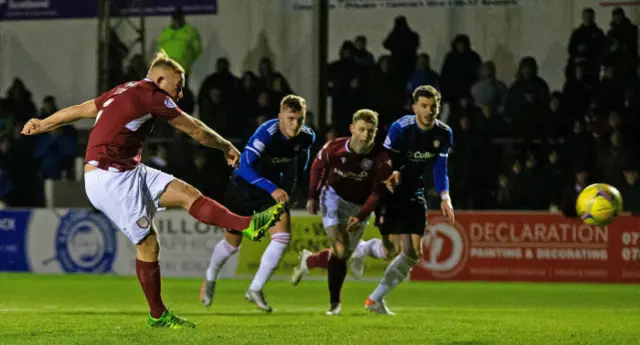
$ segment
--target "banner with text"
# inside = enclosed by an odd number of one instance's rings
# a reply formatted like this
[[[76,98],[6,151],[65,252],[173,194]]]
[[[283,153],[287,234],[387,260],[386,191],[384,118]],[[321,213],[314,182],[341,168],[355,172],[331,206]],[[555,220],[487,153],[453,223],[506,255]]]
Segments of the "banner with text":
[[[9,271],[47,273],[80,273],[136,275],[135,266],[136,251],[135,247],[122,232],[117,229],[103,214],[87,210],[40,209],[32,210],[0,211],[0,271]],[[225,236],[222,229],[201,223],[190,217],[185,211],[173,211],[159,212],[153,220],[158,231],[161,250],[161,264],[163,276],[182,277],[203,277],[208,266],[213,248]],[[237,255],[230,258],[220,272],[220,277],[234,277],[238,260]]]
[[[423,257],[417,264],[411,274],[411,280],[442,280],[527,281],[571,281],[617,283],[623,282],[640,283],[640,217],[620,216],[608,226],[600,227],[586,225],[578,220],[571,220],[561,215],[528,213],[461,213],[456,215],[456,225],[451,225],[441,218],[430,219],[423,242]]]
[[[470,8],[478,8],[498,6],[523,6],[536,5],[539,0],[329,0],[329,10],[359,10],[382,9],[415,8],[415,9],[424,8],[461,7]],[[316,5],[313,0],[290,0],[293,10],[311,10]]]
[[[84,0],[80,1],[60,0],[0,0],[0,20],[22,20],[45,19],[82,18],[94,18],[98,16],[99,0]],[[145,0],[144,5],[144,14],[148,16],[161,15],[167,16],[179,6],[181,6],[185,14],[216,14],[218,10],[217,0]],[[111,16],[126,15],[140,15],[141,7],[135,5],[134,1],[113,0],[111,4]]]
[[[292,241],[283,258],[276,270],[274,274],[280,276],[286,276],[291,274],[293,267],[299,264],[299,254],[304,249],[316,252],[330,247],[330,242],[326,234],[322,224],[322,220],[320,216],[303,215],[307,212],[293,212],[292,214]],[[261,258],[264,251],[270,242],[266,239],[260,242],[244,242],[240,251],[240,255],[237,272],[239,275],[254,274],[259,267]],[[387,261],[366,258],[363,278],[377,277],[381,277],[387,265]],[[368,239],[380,236],[378,229],[373,226],[373,220],[371,220],[370,225],[366,228],[362,238]],[[326,269],[314,269],[309,272],[309,276],[326,276]]]

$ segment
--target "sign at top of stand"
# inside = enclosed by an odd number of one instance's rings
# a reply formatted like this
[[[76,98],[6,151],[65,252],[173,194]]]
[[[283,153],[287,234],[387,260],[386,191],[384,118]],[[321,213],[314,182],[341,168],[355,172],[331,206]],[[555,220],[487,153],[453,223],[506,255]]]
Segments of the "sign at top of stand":
[[[94,18],[98,17],[99,0],[0,0],[0,20],[31,20],[54,19],[85,18]],[[186,15],[201,14],[216,14],[218,10],[218,0],[143,0],[144,6],[144,14],[150,16],[168,16],[180,5]],[[112,0],[111,16],[135,16],[140,15],[140,7],[133,0]]]
[[[525,6],[537,4],[539,0],[329,0],[329,8],[332,10],[357,10],[380,9],[407,8],[432,8],[455,7],[465,7],[474,8],[498,6]],[[318,3],[314,0],[289,0],[294,10],[311,10]]]

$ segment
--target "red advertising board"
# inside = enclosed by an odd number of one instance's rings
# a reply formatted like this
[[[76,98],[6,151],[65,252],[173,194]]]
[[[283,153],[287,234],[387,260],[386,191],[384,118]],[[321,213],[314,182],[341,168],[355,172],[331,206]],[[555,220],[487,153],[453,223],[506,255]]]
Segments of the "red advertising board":
[[[577,220],[569,219],[561,215],[545,213],[456,213],[456,225],[450,225],[441,217],[430,218],[423,242],[423,257],[416,265],[411,274],[411,280],[508,281],[522,281],[630,283],[640,283],[640,217],[620,216],[607,226],[601,227],[589,226]]]

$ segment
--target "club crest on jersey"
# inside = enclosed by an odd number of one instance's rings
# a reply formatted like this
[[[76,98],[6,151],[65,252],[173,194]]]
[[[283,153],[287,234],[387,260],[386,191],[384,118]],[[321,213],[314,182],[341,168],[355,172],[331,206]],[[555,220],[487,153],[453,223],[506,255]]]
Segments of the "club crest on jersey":
[[[364,158],[361,163],[361,166],[363,170],[367,170],[371,169],[373,163],[370,159]]]
[[[440,141],[438,140],[434,140],[433,144],[434,148],[438,148],[440,145]]]
[[[145,216],[144,216],[139,219],[138,220],[136,223],[139,227],[145,229],[149,227],[150,223],[149,219]]]
[[[341,160],[343,164],[346,162],[346,157],[341,157]]]
[[[295,145],[297,146],[294,146],[293,150],[295,151],[293,152],[298,152],[300,149],[300,145]]]
[[[170,98],[166,98],[164,102],[165,106],[168,108],[172,109],[177,107],[176,103]]]

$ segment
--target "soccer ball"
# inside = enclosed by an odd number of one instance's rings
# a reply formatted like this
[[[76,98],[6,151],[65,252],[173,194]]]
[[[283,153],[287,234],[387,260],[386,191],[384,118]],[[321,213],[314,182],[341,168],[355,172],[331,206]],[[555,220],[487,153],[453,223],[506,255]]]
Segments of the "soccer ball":
[[[576,207],[577,213],[584,223],[591,225],[603,226],[610,223],[619,215],[622,210],[622,199],[618,190],[611,185],[599,183],[601,184],[593,184],[585,188],[579,195],[576,202]]]

